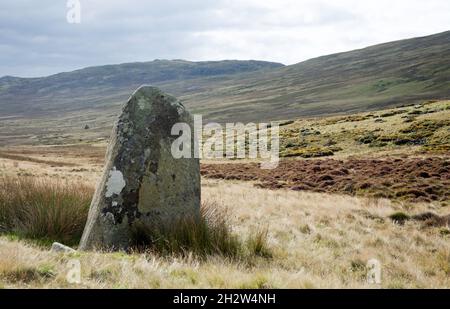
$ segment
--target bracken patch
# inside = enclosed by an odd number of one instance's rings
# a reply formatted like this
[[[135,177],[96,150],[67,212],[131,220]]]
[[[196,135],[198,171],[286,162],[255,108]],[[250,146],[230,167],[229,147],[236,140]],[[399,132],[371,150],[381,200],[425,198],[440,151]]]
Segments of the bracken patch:
[[[271,170],[262,170],[257,163],[240,164],[202,164],[202,175],[207,178],[240,180],[247,181],[256,181],[255,185],[262,188],[275,189],[285,188],[297,191],[303,191],[324,192],[392,199],[410,202],[437,202],[444,206],[450,202],[450,184],[449,159],[440,157],[423,158],[408,158],[358,159],[339,160],[331,159],[301,160],[287,160],[280,162],[278,168]]]

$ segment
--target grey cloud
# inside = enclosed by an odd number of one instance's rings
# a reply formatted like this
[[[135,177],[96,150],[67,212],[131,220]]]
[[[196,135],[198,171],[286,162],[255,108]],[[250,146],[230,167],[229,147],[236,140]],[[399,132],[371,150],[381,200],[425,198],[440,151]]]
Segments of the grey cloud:
[[[379,7],[388,6],[389,0],[368,1],[344,0],[340,1],[282,0],[257,1],[253,0],[167,0],[163,1],[119,0],[80,0],[82,7],[82,23],[77,25],[67,24],[66,19],[66,0],[1,0],[0,8],[0,75],[39,76],[70,70],[86,66],[137,61],[147,61],[157,58],[173,59],[204,60],[223,58],[271,60],[286,63],[292,63],[323,54],[369,45],[381,40],[400,39],[402,33],[424,34],[447,30],[449,5],[446,0],[428,0],[429,10],[417,0],[408,1],[402,0],[403,4],[422,10],[424,18],[432,12],[436,18],[425,23],[415,25],[416,21],[406,16],[402,17],[402,6],[389,13],[399,18],[396,28],[391,24],[395,19],[386,19],[382,15],[373,17],[371,13]],[[373,29],[380,29],[374,34]]]

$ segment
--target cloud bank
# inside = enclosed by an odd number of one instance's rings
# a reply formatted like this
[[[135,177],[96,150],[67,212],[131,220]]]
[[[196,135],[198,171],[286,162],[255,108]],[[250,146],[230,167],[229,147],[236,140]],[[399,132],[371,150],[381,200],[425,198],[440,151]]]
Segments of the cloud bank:
[[[442,32],[450,29],[450,1],[444,0],[375,0],[362,1],[350,0],[327,1],[323,0],[218,0],[214,1],[186,0],[145,1],[133,0],[124,1],[114,0],[81,0],[81,24],[68,24],[66,18],[67,10],[67,0],[2,0],[0,6],[0,76],[11,75],[27,77],[40,76],[96,65],[163,59],[210,60],[235,59],[252,59],[273,61],[291,64],[322,55],[350,50],[388,41]]]

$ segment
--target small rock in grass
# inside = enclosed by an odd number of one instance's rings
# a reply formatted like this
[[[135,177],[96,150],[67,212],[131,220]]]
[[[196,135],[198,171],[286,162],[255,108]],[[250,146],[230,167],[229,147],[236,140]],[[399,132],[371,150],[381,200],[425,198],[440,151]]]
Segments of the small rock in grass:
[[[51,251],[54,252],[71,253],[73,253],[77,251],[69,247],[64,245],[57,242],[55,242],[52,244]]]

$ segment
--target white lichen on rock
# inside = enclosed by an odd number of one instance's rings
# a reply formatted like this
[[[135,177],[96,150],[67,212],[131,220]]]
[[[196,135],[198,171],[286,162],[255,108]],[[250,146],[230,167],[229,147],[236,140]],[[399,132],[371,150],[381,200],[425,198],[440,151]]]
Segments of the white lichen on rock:
[[[144,110],[148,105],[148,102],[144,99],[146,98],[139,98],[137,102],[140,109],[140,110]]]
[[[106,189],[105,197],[111,197],[115,194],[119,195],[122,191],[123,189],[126,185],[123,175],[121,171],[116,170],[115,166],[111,171],[110,171],[108,180],[106,186],[107,191]]]

